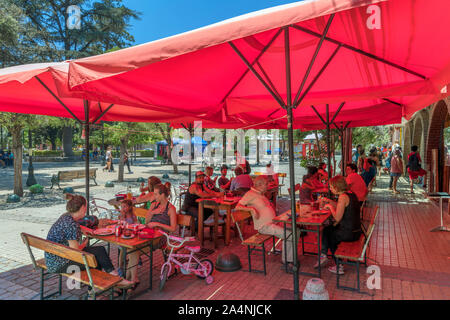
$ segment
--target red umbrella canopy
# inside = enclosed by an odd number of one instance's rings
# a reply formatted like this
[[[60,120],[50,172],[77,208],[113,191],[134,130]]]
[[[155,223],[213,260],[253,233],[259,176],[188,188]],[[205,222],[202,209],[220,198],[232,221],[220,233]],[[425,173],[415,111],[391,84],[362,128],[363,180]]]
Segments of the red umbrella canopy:
[[[70,61],[70,90],[83,90],[91,97],[102,97],[103,102],[147,104],[182,113],[187,112],[198,115],[224,109],[228,115],[265,110],[272,112],[284,104],[288,104],[287,97],[288,88],[292,88],[291,99],[293,105],[303,107],[315,104],[321,113],[325,104],[386,98],[403,104],[403,115],[408,117],[418,110],[448,95],[445,88],[450,82],[450,42],[446,41],[450,23],[447,16],[450,11],[450,0],[317,0],[299,2],[256,12],[182,34],[133,47],[97,56]],[[285,65],[287,44],[290,58],[290,86],[287,80]],[[249,71],[248,64],[254,69]]]
[[[69,62],[57,62],[55,63],[46,63],[23,65],[8,68],[0,69],[0,111],[71,118],[77,118],[84,121],[85,113],[82,93],[68,91],[68,76]],[[90,102],[90,122],[99,118],[103,112],[108,111],[100,118],[105,121],[148,122],[192,121],[202,116],[193,117],[183,114],[146,108],[127,105],[114,105],[110,103]],[[220,112],[216,119],[221,120]]]

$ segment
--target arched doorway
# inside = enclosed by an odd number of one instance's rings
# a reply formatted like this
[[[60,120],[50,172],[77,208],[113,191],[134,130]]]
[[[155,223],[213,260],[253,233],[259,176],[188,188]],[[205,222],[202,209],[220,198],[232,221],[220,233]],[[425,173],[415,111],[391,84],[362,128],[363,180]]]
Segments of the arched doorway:
[[[446,154],[444,147],[444,131],[448,118],[448,109],[445,101],[443,100],[437,102],[433,108],[431,114],[430,124],[428,134],[426,156],[425,161],[429,170],[432,170],[432,149],[438,149],[438,174],[436,175],[438,178],[438,188],[436,191],[433,172],[429,176],[429,186],[428,188],[429,192],[443,191],[444,179],[446,184],[448,187],[448,178],[444,178],[444,170]]]

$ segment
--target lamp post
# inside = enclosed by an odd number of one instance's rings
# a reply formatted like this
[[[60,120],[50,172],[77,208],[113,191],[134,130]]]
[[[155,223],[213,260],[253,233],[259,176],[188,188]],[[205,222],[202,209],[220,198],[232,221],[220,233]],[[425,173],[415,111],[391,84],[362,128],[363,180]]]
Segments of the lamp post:
[[[32,133],[30,128],[28,131],[29,148],[28,152],[29,156],[28,175],[27,182],[26,180],[26,185],[29,187],[33,185],[37,184],[37,182],[34,175],[34,170],[32,162]]]
[[[101,149],[102,164],[100,164],[104,167],[106,164],[105,160],[105,156],[104,139],[104,123],[105,122],[101,121],[102,127],[102,151]]]

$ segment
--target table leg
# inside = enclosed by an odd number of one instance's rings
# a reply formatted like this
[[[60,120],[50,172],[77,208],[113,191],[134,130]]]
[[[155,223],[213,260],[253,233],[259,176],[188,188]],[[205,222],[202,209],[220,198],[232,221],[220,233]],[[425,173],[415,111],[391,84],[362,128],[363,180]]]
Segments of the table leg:
[[[318,264],[319,262],[318,269],[318,273],[320,279],[321,277],[321,273],[320,256],[321,256],[320,251],[321,246],[320,245],[320,226],[317,226],[317,235],[318,239],[317,237],[318,249]]]
[[[445,231],[449,232],[450,230],[450,229],[445,226],[444,227],[443,220],[443,198],[441,197],[439,198],[440,206],[440,226],[434,228],[429,232],[441,231]],[[449,205],[450,207],[450,202]]]
[[[225,220],[225,244],[228,246],[230,243],[230,236],[231,218],[231,207],[228,207],[227,210],[227,212]]]
[[[202,247],[204,243],[203,220],[204,214],[204,206],[203,202],[200,202],[199,204],[198,217],[198,237],[201,244]]]
[[[218,222],[219,210],[217,206],[214,209],[214,240],[213,238],[214,243],[214,247],[215,249],[217,248],[218,230]]]
[[[149,290],[152,290],[152,284],[153,266],[153,242],[152,240],[150,247],[150,259],[149,264],[150,272],[149,277],[150,275],[149,284]]]
[[[122,261],[123,265],[123,269],[124,277],[126,280],[127,272],[127,265],[126,261],[127,253],[127,248],[123,247],[122,248],[123,254],[123,259]]]
[[[286,232],[287,225],[288,224],[284,223],[284,233],[283,250],[284,259],[285,269],[286,274],[288,270],[287,256],[287,252],[286,245],[287,245]]]

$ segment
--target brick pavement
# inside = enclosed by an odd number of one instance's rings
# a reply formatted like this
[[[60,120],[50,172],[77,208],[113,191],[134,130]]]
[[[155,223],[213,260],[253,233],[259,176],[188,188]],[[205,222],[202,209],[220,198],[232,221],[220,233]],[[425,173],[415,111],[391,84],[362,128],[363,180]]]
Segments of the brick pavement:
[[[387,191],[387,176],[382,176],[370,197],[371,202],[379,205],[380,209],[371,243],[368,251],[369,265],[374,264],[381,268],[381,290],[368,290],[365,284],[368,276],[365,272],[365,268],[361,266],[361,283],[362,293],[352,292],[336,288],[336,276],[325,269],[322,276],[331,299],[340,300],[406,300],[450,299],[450,234],[442,232],[428,232],[439,223],[439,210],[416,191],[415,195],[407,194],[408,187],[404,180],[400,182],[400,195],[393,195]],[[220,241],[218,251],[208,257],[214,262],[219,252],[227,251],[235,253],[239,256],[243,266],[242,270],[231,273],[214,272],[215,283],[209,285],[194,276],[180,274],[168,280],[162,293],[158,291],[160,266],[163,260],[160,251],[155,252],[153,281],[154,289],[146,293],[148,285],[148,258],[143,258],[144,265],[139,268],[141,284],[131,298],[138,300],[166,300],[175,299],[188,300],[192,299],[257,300],[292,299],[293,277],[280,269],[280,255],[270,255],[267,259],[267,275],[246,272],[247,264],[247,249],[233,236],[231,246],[225,247]],[[29,264],[0,273],[0,299],[29,299],[38,293],[39,283],[39,274],[33,271]],[[346,267],[342,281],[342,285],[354,285],[356,273],[352,268]],[[312,256],[299,256],[302,270],[311,271],[316,258]],[[10,251],[13,256],[4,261],[12,264],[16,262],[26,263],[28,256],[22,252],[15,257],[13,252],[21,249],[17,247]],[[62,299],[77,299],[86,289],[74,291],[65,290]],[[300,276],[300,292],[304,289],[310,277]],[[262,267],[261,257],[253,257],[255,268]],[[113,248],[111,252],[115,264],[117,250]],[[45,236],[46,231],[40,228],[41,236]],[[32,222],[26,222],[29,228],[33,228]],[[211,247],[211,243],[206,241],[205,247]],[[9,230],[13,234],[19,230]],[[450,220],[446,215],[446,224]],[[56,288],[56,281],[51,287]],[[1,233],[9,231],[0,229]]]

